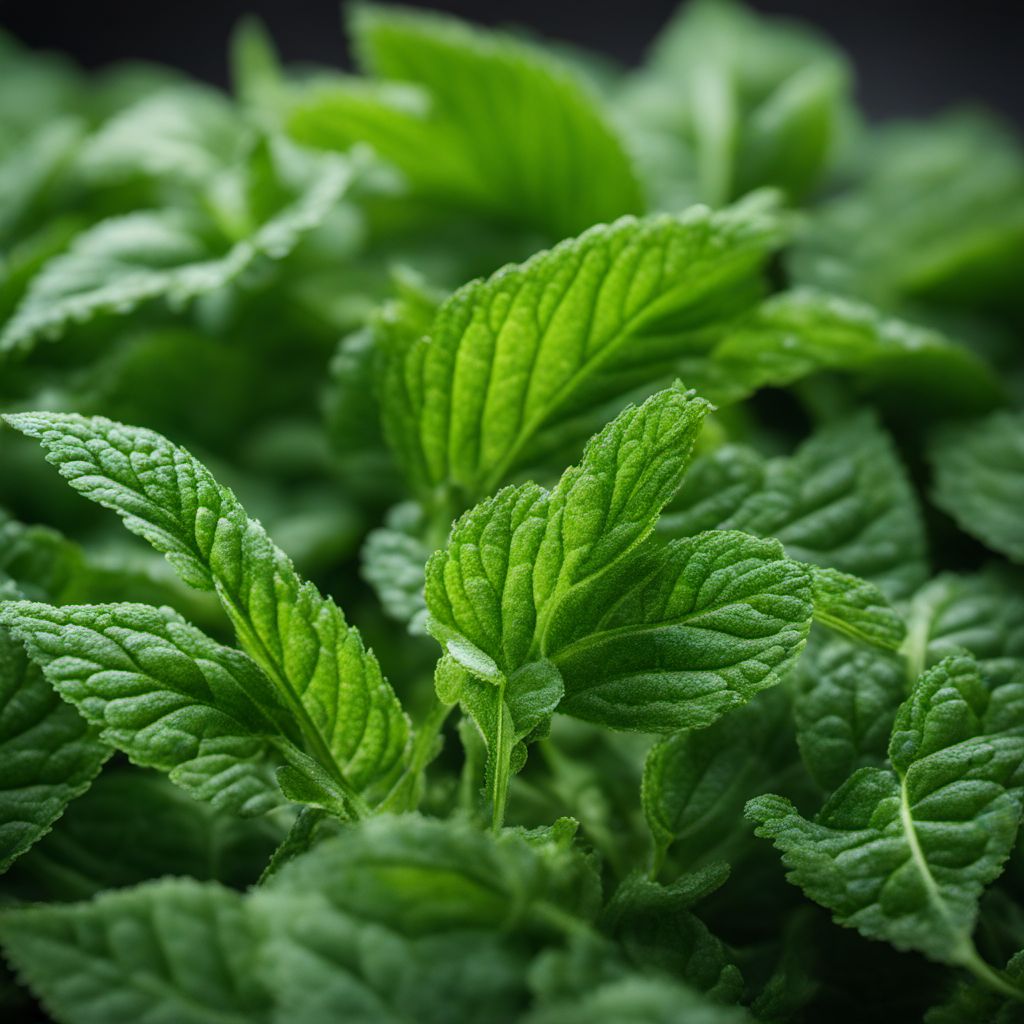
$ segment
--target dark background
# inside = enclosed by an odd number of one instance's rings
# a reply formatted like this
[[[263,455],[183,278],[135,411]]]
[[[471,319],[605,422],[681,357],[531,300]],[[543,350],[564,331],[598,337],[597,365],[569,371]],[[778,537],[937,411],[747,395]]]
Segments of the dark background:
[[[1024,3],[1019,0],[958,0],[954,2],[911,0],[753,0],[757,10],[799,16],[823,29],[851,55],[858,70],[860,99],[873,116],[925,115],[966,99],[985,103],[1024,128],[1024,93],[1020,72],[1024,47]],[[286,59],[339,64],[346,60],[337,0],[208,0],[204,3],[166,0],[0,0],[0,25],[29,45],[59,50],[90,67],[125,58],[141,58],[173,64],[212,82],[226,83],[225,47],[230,28],[242,13],[255,12],[267,22]],[[449,11],[485,24],[519,23],[547,35],[591,47],[631,64],[640,59],[648,42],[675,7],[674,0],[632,0],[616,4],[557,0],[435,0],[417,5]]]

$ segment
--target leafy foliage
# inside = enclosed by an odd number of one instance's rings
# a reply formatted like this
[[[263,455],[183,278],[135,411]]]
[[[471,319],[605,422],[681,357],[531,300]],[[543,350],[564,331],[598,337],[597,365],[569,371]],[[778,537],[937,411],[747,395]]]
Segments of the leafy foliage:
[[[1024,633],[1021,294],[1024,170],[1019,140],[981,111],[878,126],[859,116],[851,65],[814,29],[744,9],[737,0],[695,0],[671,18],[640,67],[627,70],[568,46],[419,9],[361,4],[345,11],[354,72],[288,64],[261,23],[246,18],[228,44],[232,94],[139,63],[90,72],[0,38],[0,735],[0,1018],[70,1024],[337,1023],[511,1024],[876,1020],[1012,1023],[1024,1013]]]

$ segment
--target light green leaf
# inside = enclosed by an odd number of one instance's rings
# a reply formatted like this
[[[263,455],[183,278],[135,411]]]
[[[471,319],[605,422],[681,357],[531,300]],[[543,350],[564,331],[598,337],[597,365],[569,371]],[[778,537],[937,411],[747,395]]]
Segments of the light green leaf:
[[[302,736],[268,679],[246,655],[214,643],[167,609],[160,610],[141,605],[90,605],[58,607],[30,602],[8,602],[0,607],[0,619],[25,645],[32,659],[41,667],[49,683],[91,723],[100,728],[103,741],[127,753],[136,764],[169,772],[171,779],[194,796],[239,814],[259,814],[278,804],[280,798],[273,780],[273,767],[285,757],[278,748],[288,741],[300,745]]]
[[[282,184],[275,209],[262,208],[262,201],[245,210],[249,199],[237,195],[245,186],[227,179],[223,193],[234,196],[228,205],[221,199],[220,224],[210,224],[206,217],[180,210],[143,211],[105,220],[79,235],[68,250],[49,261],[30,283],[27,293],[0,335],[0,354],[27,350],[41,338],[55,339],[74,325],[104,314],[123,315],[150,301],[162,300],[179,310],[197,297],[217,290],[236,280],[261,259],[280,260],[290,253],[304,234],[319,226],[349,185],[351,168],[339,158],[326,158],[312,169],[303,187],[293,192]],[[267,157],[258,148],[253,160],[259,163]]]
[[[585,82],[550,54],[505,34],[478,29],[441,14],[365,4],[353,9],[350,21],[356,57],[372,80],[319,79],[294,99],[289,122],[291,133],[302,142],[332,149],[347,149],[357,142],[367,142],[402,172],[416,197],[541,230],[552,240],[642,209],[643,200],[630,160]]]
[[[631,564],[607,586],[596,609],[592,603],[581,626],[549,655],[565,679],[566,696],[559,708],[562,712],[612,727],[654,732],[706,727],[731,708],[744,704],[760,691],[776,684],[793,664],[806,642],[812,609],[810,581],[805,568],[786,558],[780,545],[733,531],[711,531],[688,540],[674,541],[645,562]]]
[[[411,634],[420,635],[425,633],[426,605],[424,595],[424,567],[432,552],[422,537],[422,514],[418,505],[410,503],[397,506],[389,512],[385,526],[370,532],[361,551],[362,575],[374,588],[386,612],[394,619],[407,624]]]
[[[844,58],[821,36],[783,19],[762,17],[743,5],[725,0],[699,0],[680,9],[658,36],[646,65],[629,78],[619,118],[625,131],[640,142],[655,140],[674,143],[674,177],[684,182],[689,196],[718,205],[757,186],[770,185],[782,188],[797,201],[818,183],[831,162],[846,127],[850,75]]]
[[[1024,762],[1024,735],[1019,727],[1007,729],[998,694],[985,684],[971,658],[951,656],[924,674],[897,714],[888,751],[893,768],[862,768],[837,790],[812,822],[802,817],[788,800],[775,796],[760,797],[748,804],[747,815],[758,823],[758,834],[775,842],[795,884],[832,911],[838,923],[854,927],[870,938],[887,940],[899,949],[915,949],[939,961],[965,967],[987,978],[996,973],[981,962],[971,939],[982,889],[998,876],[1015,840],[1020,817],[1021,767]]]
[[[556,665],[566,685],[561,711],[617,728],[662,731],[705,724],[777,681],[804,645],[810,618],[810,582],[806,571],[784,557],[779,544],[732,532],[714,532],[666,546],[645,544],[662,506],[677,488],[708,405],[678,387],[657,394],[640,407],[627,409],[588,444],[580,465],[568,469],[552,492],[530,484],[504,490],[457,521],[447,551],[437,553],[428,565],[426,594],[433,634],[466,669],[502,688],[514,670],[544,658]]]
[[[1024,518],[1021,513],[1024,503],[1024,412],[1001,411],[974,423],[947,427],[938,435],[931,451],[935,472],[934,498],[937,504],[955,518],[961,528],[1017,563],[1024,563]]]
[[[779,218],[758,199],[716,214],[697,207],[678,217],[625,218],[609,226],[598,226],[518,265],[461,288],[440,308],[426,337],[407,345],[399,382],[390,386],[384,408],[389,440],[425,501],[435,501],[441,488],[454,489],[467,503],[493,492],[523,460],[539,431],[570,409],[599,372],[607,371],[605,398],[664,375],[666,359],[686,343],[680,337],[727,322],[756,297],[766,256],[779,240]],[[632,369],[625,387],[616,366],[624,358]]]
[[[1024,237],[1024,154],[1014,132],[985,113],[958,111],[928,121],[896,123],[881,130],[863,148],[861,179],[817,211],[789,262],[794,279],[890,306],[908,298],[926,298],[947,306],[1022,308],[1018,277],[1014,272]]]
[[[111,751],[87,722],[51,688],[36,665],[27,658],[20,643],[7,630],[0,627],[0,871],[6,870],[12,862],[46,834],[70,801],[86,791]],[[0,599],[18,596],[12,588],[0,589]]]
[[[122,515],[125,525],[161,551],[190,586],[215,590],[235,628],[244,649],[268,676],[299,725],[309,752],[350,795],[379,801],[403,765],[409,724],[377,662],[334,602],[298,576],[289,559],[275,546],[258,522],[249,518],[232,492],[218,484],[201,463],[154,432],[119,425],[100,418],[38,413],[8,417],[9,422],[24,433],[40,440],[50,460],[77,491]]]
[[[905,624],[875,585],[836,570],[811,566],[815,620],[835,631],[867,644],[891,651],[899,650],[906,635]]]
[[[201,185],[242,156],[246,130],[223,95],[211,89],[189,84],[150,94],[108,120],[83,146],[78,157],[81,170],[92,182],[115,183],[138,175]]]
[[[247,918],[242,896],[222,887],[188,880],[165,880],[122,892],[105,894],[88,903],[7,909],[0,913],[0,943],[16,971],[60,1024],[105,1024],[129,1020],[143,1024],[251,1024],[268,1020],[268,995],[256,970],[256,938]]]
[[[752,1020],[742,1007],[726,1006],[680,983],[658,976],[649,977],[637,974],[613,981],[577,998],[539,1009],[523,1017],[523,1024],[676,1024],[682,1019],[688,1024],[743,1024]]]

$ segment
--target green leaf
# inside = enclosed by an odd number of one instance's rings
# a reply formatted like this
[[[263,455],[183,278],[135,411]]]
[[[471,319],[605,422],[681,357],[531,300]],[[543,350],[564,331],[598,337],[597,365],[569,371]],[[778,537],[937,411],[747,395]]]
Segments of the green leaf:
[[[256,969],[256,938],[240,895],[219,886],[192,881],[167,879],[123,892],[105,894],[88,903],[7,909],[0,913],[0,943],[16,971],[60,1024],[103,1024],[129,1020],[145,1024],[248,1024],[269,1020],[267,997]]]
[[[969,1021],[973,1024],[1018,1024],[1024,1017],[1024,951],[1013,956],[1006,966],[1005,975],[1021,992],[1018,996],[1004,992],[997,992],[976,981],[960,984],[943,1003],[931,1008],[924,1017],[925,1024],[964,1024]]]
[[[508,35],[482,30],[436,13],[361,4],[349,18],[357,60],[373,80],[318,80],[294,99],[288,124],[293,135],[304,143],[341,150],[364,140],[402,172],[415,196],[506,222],[525,223],[556,239],[643,208],[642,196],[629,158],[584,81],[551,55]]]
[[[148,95],[108,120],[83,146],[79,155],[79,164],[83,173],[94,182],[113,184],[138,176],[202,185],[242,156],[246,132],[229,103],[218,91],[190,84]]]
[[[672,320],[671,349],[684,346],[679,334],[719,325],[738,314],[757,293],[765,258],[779,239],[779,218],[756,200],[716,214],[697,207],[682,215],[620,220],[609,226],[601,225],[526,262],[461,288],[440,308],[426,337],[406,345],[399,386],[390,387],[384,409],[387,434],[409,477],[428,502],[436,501],[439,488],[455,489],[469,502],[494,491],[529,454],[529,447],[540,431],[574,405],[599,372],[607,371],[610,396],[626,391],[616,366],[625,358],[640,381],[663,377],[666,357],[664,334]]]
[[[678,387],[655,395],[642,406],[628,409],[589,443],[579,466],[570,468],[550,493],[532,484],[505,490],[459,519],[447,548],[428,563],[426,593],[433,634],[467,670],[501,688],[517,668],[541,658],[554,662],[566,685],[560,711],[613,727],[653,731],[703,725],[777,681],[803,646],[810,620],[810,584],[806,571],[784,558],[779,544],[732,532],[714,532],[668,545],[644,544],[662,507],[677,488],[708,405]]]
[[[298,576],[289,559],[275,546],[258,522],[249,518],[235,496],[189,454],[151,431],[119,425],[101,418],[39,413],[7,417],[12,426],[41,441],[49,460],[78,492],[121,514],[126,526],[164,553],[183,579],[195,588],[216,590],[245,650],[268,676],[301,728],[305,746],[342,788],[371,800],[382,798],[404,761],[409,725],[373,654],[365,649],[357,631],[349,626],[336,604]]]
[[[743,1008],[726,1006],[684,985],[658,976],[650,977],[637,974],[617,980],[569,1001],[556,1003],[528,1014],[524,1019],[524,1024],[672,1024],[683,1019],[689,1024],[743,1024],[752,1020]]]
[[[867,411],[822,428],[789,457],[773,460],[766,466],[764,486],[723,523],[724,527],[777,538],[792,558],[863,578],[877,584],[889,598],[904,598],[924,581],[927,572],[924,532],[914,492],[890,439]]]
[[[1024,563],[1024,531],[1020,511],[1024,503],[1024,413],[1001,411],[977,422],[961,426],[948,426],[937,437],[930,453],[935,469],[934,501],[955,518],[961,528],[1017,563]]]
[[[70,801],[86,791],[111,751],[89,724],[52,689],[37,666],[27,658],[20,643],[4,629],[0,627],[0,871],[6,870],[12,862],[45,835]],[[0,598],[17,596],[12,589],[2,589]]]
[[[394,507],[389,513],[385,526],[371,531],[361,551],[362,575],[374,588],[386,612],[393,618],[408,625],[410,633],[421,635],[425,633],[426,605],[424,595],[424,567],[432,552],[422,537],[422,512],[417,504],[409,503]]]
[[[227,179],[221,192],[232,197],[226,205],[221,197],[221,221],[234,223],[211,224],[206,217],[178,209],[137,212],[107,219],[77,236],[68,250],[45,264],[0,335],[0,354],[29,350],[40,338],[55,339],[72,327],[103,314],[121,316],[148,302],[162,300],[178,311],[199,296],[214,292],[237,280],[262,259],[279,260],[290,254],[302,236],[320,225],[346,189],[351,179],[351,168],[339,158],[326,158],[309,169],[301,186],[294,190],[281,183],[275,207],[267,209],[240,194],[253,183]],[[258,146],[253,158],[253,175],[267,158]]]
[[[0,620],[15,633],[58,693],[99,729],[102,740],[127,753],[136,764],[169,772],[171,779],[194,796],[236,813],[259,815],[280,802],[272,774],[282,741],[301,744],[301,734],[269,681],[247,656],[213,642],[168,609],[159,610],[140,605],[90,605],[58,607],[30,602],[8,602],[0,607]]]
[[[534,843],[511,831],[495,839],[467,824],[405,816],[376,818],[320,843],[310,853],[287,864],[253,897],[253,909],[268,936],[265,965],[280,1004],[280,1023],[295,1017],[320,1024],[356,1014],[369,1021],[514,1021],[525,1000],[526,961],[534,946],[527,936],[558,935],[566,921],[581,929],[596,905],[596,881],[579,857],[558,843]]]
[[[221,882],[241,889],[255,883],[284,835],[284,829],[269,816],[245,820],[215,810],[211,804],[197,801],[156,773],[108,767],[83,796],[71,804],[54,829],[21,860],[7,878],[22,899],[65,901],[87,899],[107,889],[127,887],[170,874]]]
[[[654,842],[654,866],[659,870],[670,848],[679,854],[679,862],[690,866],[707,863],[712,857],[731,857],[747,830],[740,817],[745,803],[753,796],[779,785],[795,759],[789,703],[782,691],[772,690],[725,716],[706,729],[680,731],[652,746],[644,765],[642,788],[642,808]]]
[[[549,654],[565,679],[566,697],[560,706],[561,712],[609,726],[655,733],[708,726],[724,713],[749,701],[759,692],[778,683],[793,664],[806,642],[812,608],[809,576],[802,566],[786,558],[780,545],[733,531],[712,531],[687,540],[673,542],[644,562],[632,564],[606,586],[596,609],[593,602],[581,627],[565,637],[563,646]]]
[[[826,790],[836,789],[857,769],[868,766],[881,767],[885,762],[890,732],[898,709],[906,696],[907,674],[903,660],[896,655],[863,648],[838,637],[811,647],[802,658],[795,673],[794,710],[801,755],[811,775]]]
[[[738,3],[721,0],[702,0],[682,7],[657,37],[647,64],[629,79],[620,119],[628,132],[643,131],[678,145],[674,175],[694,198],[717,205],[760,185],[782,187],[796,201],[816,185],[832,161],[846,124],[850,75],[844,58],[821,36],[783,19],[763,17]]]
[[[747,499],[764,487],[765,461],[755,450],[739,445],[725,444],[695,458],[676,496],[669,504],[658,521],[657,529],[669,537],[687,537],[722,526],[743,506]]]
[[[814,613],[817,621],[840,633],[867,644],[891,651],[898,651],[906,635],[906,628],[903,621],[892,608],[880,590],[873,584],[833,569],[828,569],[812,566]]]
[[[1015,575],[994,567],[970,576],[947,573],[936,577],[915,595],[908,614],[909,634],[904,650],[911,678],[944,657],[967,649],[976,657],[984,673],[994,673],[1017,664],[1024,664],[1024,593]]]
[[[854,374],[861,389],[888,400],[897,407],[910,400],[944,414],[951,408],[974,412],[986,411],[1002,399],[1002,387],[988,366],[969,349],[945,338],[942,334],[883,314],[870,305],[823,291],[800,287],[768,298],[708,353],[680,359],[675,371],[712,399],[722,404],[740,401],[764,387],[783,387],[827,370]]]
[[[920,298],[976,310],[987,307],[1021,310],[1021,295],[1013,270],[1024,238],[1024,154],[1014,133],[986,113],[959,111],[926,121],[895,123],[881,130],[864,147],[860,180],[817,211],[789,263],[796,282],[813,284],[891,306],[903,299]],[[976,159],[979,152],[987,154],[984,162]]]
[[[971,937],[983,888],[998,876],[1015,840],[1020,814],[1021,767],[1024,762],[1024,736],[1018,724],[1007,729],[997,692],[985,685],[972,658],[948,657],[923,675],[897,714],[888,751],[893,768],[860,768],[835,792],[812,822],[802,817],[787,799],[767,795],[750,802],[746,814],[758,823],[757,834],[773,840],[782,853],[791,881],[832,911],[838,923],[857,928],[866,937],[887,940],[899,949],[914,949],[942,962],[962,966],[982,975],[994,973],[980,961]]]

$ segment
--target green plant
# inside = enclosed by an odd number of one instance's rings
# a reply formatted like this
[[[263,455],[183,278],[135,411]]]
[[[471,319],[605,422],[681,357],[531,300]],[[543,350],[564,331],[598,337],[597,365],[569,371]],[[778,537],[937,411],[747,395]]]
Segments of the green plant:
[[[0,934],[2,1015],[72,1024],[260,1022],[702,1022],[926,1019],[931,1024],[1018,1021],[1024,1013],[1024,541],[1020,254],[1024,244],[1024,159],[1013,135],[977,114],[881,130],[859,123],[844,58],[814,34],[720,0],[696,0],[670,24],[643,67],[628,73],[563,49],[400,7],[357,6],[349,18],[359,74],[283,67],[263,27],[246,21],[231,42],[234,99],[161,69],[135,65],[92,76],[0,38],[0,401]]]

